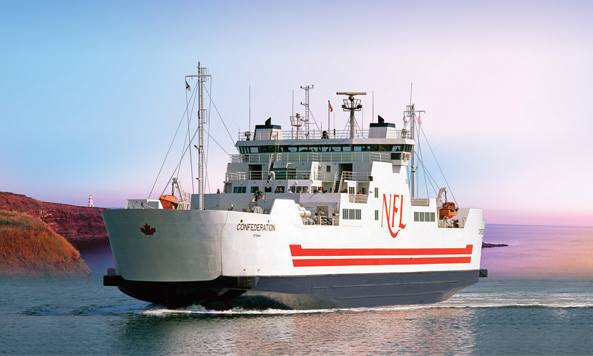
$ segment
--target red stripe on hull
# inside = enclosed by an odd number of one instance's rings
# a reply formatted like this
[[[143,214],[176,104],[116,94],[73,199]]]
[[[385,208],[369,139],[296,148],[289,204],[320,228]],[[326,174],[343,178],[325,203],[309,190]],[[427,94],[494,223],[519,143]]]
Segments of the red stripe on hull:
[[[303,257],[307,256],[311,257],[316,256],[361,256],[402,255],[462,255],[471,254],[474,246],[470,244],[463,248],[304,248],[300,245],[290,245],[290,249],[292,257]]]
[[[465,263],[471,263],[471,256],[464,256],[462,257],[421,257],[399,258],[358,258],[336,259],[293,259],[293,267],[316,267],[339,266],[360,266],[383,265],[407,265],[430,264],[442,264]]]

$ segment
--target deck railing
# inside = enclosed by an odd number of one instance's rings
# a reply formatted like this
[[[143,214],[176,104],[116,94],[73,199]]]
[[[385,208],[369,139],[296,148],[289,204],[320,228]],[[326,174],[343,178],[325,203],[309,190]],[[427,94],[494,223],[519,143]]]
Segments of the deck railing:
[[[349,202],[352,203],[364,203],[366,204],[368,200],[368,194],[351,194],[347,197],[349,197]]]
[[[278,131],[270,132],[270,136],[269,140],[292,140],[325,139],[329,140],[336,139],[350,139],[350,130],[310,130],[308,134],[301,130],[297,133],[297,130],[286,130],[282,131]],[[388,130],[385,138],[391,139],[400,138],[411,138],[410,131],[403,129],[401,130]],[[238,141],[244,141],[253,140],[255,133],[254,131],[244,131],[238,133]],[[369,130],[357,130],[355,133],[354,138],[360,139],[363,138],[369,138]]]
[[[336,175],[321,171],[314,171],[313,173],[309,171],[285,170],[277,170],[275,171],[249,171],[227,172],[225,178],[227,182],[246,180],[320,180],[325,182],[334,181]],[[342,182],[344,179],[354,181],[369,181],[370,172],[342,172]]]
[[[269,153],[247,154],[239,154],[231,155],[231,162],[236,163],[240,162],[251,163],[268,163],[272,160],[279,162],[313,162],[311,161],[325,162],[351,163],[355,161],[368,161],[391,162],[391,152],[328,152],[296,152],[294,153]]]

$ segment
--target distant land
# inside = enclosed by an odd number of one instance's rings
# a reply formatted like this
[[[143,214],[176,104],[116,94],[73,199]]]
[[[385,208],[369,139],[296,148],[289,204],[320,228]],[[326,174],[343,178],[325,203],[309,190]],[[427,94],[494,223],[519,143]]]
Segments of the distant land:
[[[55,232],[39,218],[23,213],[11,211],[0,210],[0,277],[75,277],[88,275],[90,271],[80,254],[66,239]]]
[[[482,248],[488,248],[503,247],[507,247],[510,245],[503,243],[493,243],[483,242],[482,244]]]
[[[85,207],[57,203],[43,202],[24,195],[5,192],[0,192],[0,210],[13,211],[24,213],[34,217],[40,218],[43,222],[57,233],[72,242],[95,240],[106,241],[107,235],[102,216],[103,208]]]
[[[9,277],[23,276],[38,277],[46,276],[57,277],[83,276],[89,274],[89,269],[79,252],[73,245],[78,243],[107,241],[107,235],[102,217],[103,208],[83,207],[65,204],[43,202],[24,195],[7,192],[0,192],[0,276]]]

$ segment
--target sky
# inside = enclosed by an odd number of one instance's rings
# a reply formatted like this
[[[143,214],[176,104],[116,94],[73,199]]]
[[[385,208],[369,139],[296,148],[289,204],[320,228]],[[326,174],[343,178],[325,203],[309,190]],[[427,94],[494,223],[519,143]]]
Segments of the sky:
[[[414,83],[413,102],[426,111],[421,122],[458,202],[463,206],[484,208],[488,223],[567,225],[593,225],[593,104],[593,3],[584,1],[363,1],[236,2],[220,1],[118,2],[114,1],[0,1],[0,190],[23,193],[38,199],[84,205],[90,193],[98,206],[123,207],[127,198],[147,197],[186,105],[185,75],[195,73],[198,60],[210,69],[212,100],[229,128],[230,138],[215,111],[211,110],[209,132],[231,154],[239,131],[248,129],[249,89],[251,85],[252,124],[261,123],[268,117],[288,130],[293,89],[297,111],[302,112],[300,85],[313,84],[310,106],[315,117],[325,125],[328,99],[339,109],[338,90],[362,90],[374,93],[375,113],[400,126],[405,104],[409,101],[410,82]],[[208,155],[208,173],[210,192],[222,187],[228,154],[211,142]],[[159,194],[179,157],[183,142],[178,139],[157,185]],[[370,96],[362,100],[366,111],[357,119],[367,125],[371,119]],[[335,122],[339,129],[346,124],[346,114],[335,109]],[[426,163],[435,177],[441,176],[434,163]],[[189,177],[181,180],[187,192],[192,190]],[[182,174],[189,172],[189,164],[182,165]]]

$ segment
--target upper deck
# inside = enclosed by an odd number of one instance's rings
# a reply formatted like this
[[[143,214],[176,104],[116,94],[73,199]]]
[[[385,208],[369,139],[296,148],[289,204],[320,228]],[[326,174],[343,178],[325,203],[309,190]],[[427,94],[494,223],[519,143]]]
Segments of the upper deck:
[[[395,124],[382,121],[375,123],[370,123],[368,130],[357,130],[353,132],[349,130],[313,130],[302,132],[297,129],[283,131],[280,125],[273,124],[269,118],[264,125],[256,125],[255,131],[248,131],[240,132],[236,146],[241,154],[278,153],[299,153],[303,152],[310,153],[335,152],[386,152],[411,151],[415,143],[411,132],[405,128],[396,131]]]
[[[350,136],[350,130],[311,130],[307,133],[294,130],[280,130],[278,125],[269,125],[279,128],[270,130],[268,139],[264,133],[261,137],[257,137],[255,131],[245,131],[239,132],[238,140],[239,144],[243,141],[271,141],[298,140],[322,140],[326,142],[329,140],[353,140]],[[354,136],[354,140],[367,139],[408,139],[412,140],[411,132],[405,129],[399,130],[384,130],[384,135],[372,129],[366,130],[356,130]]]

